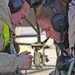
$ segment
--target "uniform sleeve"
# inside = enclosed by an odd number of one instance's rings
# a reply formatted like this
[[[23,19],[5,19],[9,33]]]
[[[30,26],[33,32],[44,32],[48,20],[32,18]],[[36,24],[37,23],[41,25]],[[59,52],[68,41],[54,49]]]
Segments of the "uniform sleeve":
[[[0,19],[0,34],[2,33],[2,30],[3,30],[3,21]],[[1,17],[0,17],[1,18]]]
[[[0,52],[0,69],[0,73],[5,73],[12,72],[17,69],[18,63],[17,56],[14,54],[9,55],[11,54],[9,54]],[[0,51],[2,50],[3,46],[4,40],[2,36],[3,26],[3,22],[0,18]]]
[[[18,63],[17,56],[14,54],[10,54],[12,55],[5,53],[0,53],[0,73],[6,73],[15,71],[17,69]]]
[[[68,32],[69,36],[69,41],[70,53],[71,51],[71,47],[73,47],[75,43],[75,0],[72,0],[69,4],[68,19],[69,21],[69,28]]]
[[[0,18],[0,52],[2,50],[4,43],[3,32],[3,21],[1,20],[1,16]]]

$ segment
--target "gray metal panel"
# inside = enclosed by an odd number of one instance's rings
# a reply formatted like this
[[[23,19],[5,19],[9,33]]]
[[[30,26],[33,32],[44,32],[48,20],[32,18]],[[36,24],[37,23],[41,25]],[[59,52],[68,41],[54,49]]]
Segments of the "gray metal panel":
[[[32,26],[36,26],[36,22],[35,13],[33,7],[32,9],[31,7],[30,12],[27,19],[34,25]],[[24,26],[29,26],[32,27],[27,23],[28,22],[24,20]]]

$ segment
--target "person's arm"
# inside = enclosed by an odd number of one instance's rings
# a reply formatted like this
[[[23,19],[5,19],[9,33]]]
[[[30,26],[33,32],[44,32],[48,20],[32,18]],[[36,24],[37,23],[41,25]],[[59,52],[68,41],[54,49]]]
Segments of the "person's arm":
[[[6,53],[2,53],[0,52],[0,74],[1,72],[8,72],[8,71],[12,71],[15,70],[18,65],[18,61],[17,61],[16,55],[13,54],[13,55],[10,55]],[[4,25],[3,25],[4,24],[3,21],[0,19],[0,51],[2,50],[3,47],[3,44],[4,44],[4,38],[3,38],[3,27]],[[1,17],[0,17],[1,18]]]
[[[73,47],[75,43],[75,0],[72,0],[69,4],[68,19],[69,21],[69,28],[68,32],[69,36],[69,42],[70,52],[71,54],[71,47]]]
[[[32,55],[28,55],[31,53],[26,51],[21,53],[17,56],[15,54],[1,53],[0,54],[0,65],[1,69],[0,67],[0,73],[6,73],[13,72],[18,68],[20,70],[26,70],[31,68],[32,62]]]
[[[17,69],[19,62],[18,64],[18,60],[16,56],[17,55],[12,54],[12,55],[5,53],[0,53],[0,65],[1,69],[0,67],[0,73],[6,73],[15,71]]]
[[[15,71],[17,68],[21,70],[23,70],[31,68],[32,62],[32,55],[28,55],[31,53],[26,51],[21,53],[18,55],[18,56],[14,54],[2,53],[1,51],[0,54],[0,73],[6,73]],[[4,41],[3,35],[2,30],[3,32],[3,22],[0,18],[0,51],[2,50]]]

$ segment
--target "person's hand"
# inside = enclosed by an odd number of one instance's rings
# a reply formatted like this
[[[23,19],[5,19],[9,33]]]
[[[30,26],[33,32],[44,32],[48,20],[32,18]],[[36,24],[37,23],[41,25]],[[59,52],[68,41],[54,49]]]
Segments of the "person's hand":
[[[28,54],[30,54],[30,52],[26,51],[24,52],[20,53],[18,57],[18,64],[19,62],[18,68],[21,70],[25,70],[30,69],[32,64],[32,60],[33,56]]]

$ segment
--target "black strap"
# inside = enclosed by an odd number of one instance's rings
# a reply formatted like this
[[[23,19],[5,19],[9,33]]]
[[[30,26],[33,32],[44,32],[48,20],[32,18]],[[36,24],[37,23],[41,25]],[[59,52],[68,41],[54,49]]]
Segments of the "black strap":
[[[60,33],[60,46],[61,54],[63,54],[63,49],[64,51],[63,47],[64,49],[64,30],[63,29],[59,29],[61,30]],[[59,27],[62,28],[62,27],[63,26]]]
[[[42,2],[44,6],[48,6],[52,9],[54,13],[57,13],[57,10],[55,6],[55,0],[45,0]]]
[[[64,47],[64,32],[63,27],[59,27],[63,29],[61,29],[60,38],[60,46],[61,54],[62,56],[64,52],[67,56],[68,54]],[[61,26],[63,26],[62,24]]]
[[[50,4],[52,0],[43,0],[42,4],[45,6],[48,6]]]

